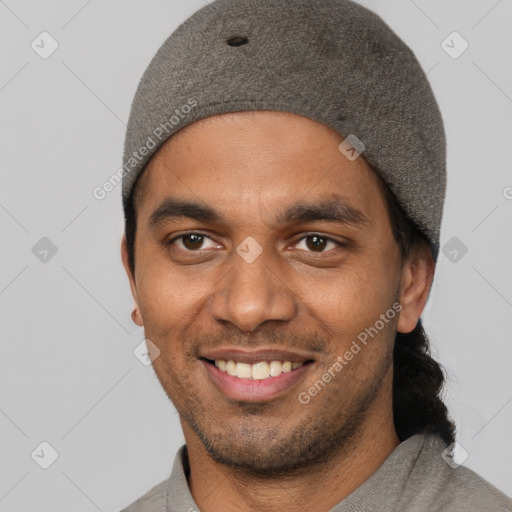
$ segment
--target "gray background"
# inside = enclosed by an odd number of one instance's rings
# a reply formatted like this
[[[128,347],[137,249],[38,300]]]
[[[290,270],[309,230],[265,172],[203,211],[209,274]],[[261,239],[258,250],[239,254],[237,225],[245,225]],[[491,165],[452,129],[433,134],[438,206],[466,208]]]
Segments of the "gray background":
[[[169,476],[175,452],[183,441],[177,415],[151,370],[134,357],[133,350],[144,339],[143,331],[131,323],[132,302],[119,253],[123,222],[119,187],[99,202],[91,192],[120,167],[125,126],[138,80],[155,52],[176,26],[204,4],[204,0],[150,1],[55,0],[47,2],[0,0],[1,67],[0,82],[2,185],[0,191],[0,218],[2,241],[0,284],[1,338],[0,377],[0,511],[117,511]],[[448,189],[441,241],[446,253],[440,255],[434,286],[423,318],[436,356],[449,372],[446,399],[458,426],[458,441],[470,455],[465,464],[511,496],[512,442],[511,310],[512,306],[511,168],[512,50],[509,39],[512,28],[512,0],[393,0],[360,2],[375,11],[411,46],[429,77],[443,113],[448,139]],[[60,46],[48,59],[42,59],[30,46],[43,30],[49,32]],[[455,30],[469,43],[469,48],[455,60],[440,45]],[[30,456],[41,462],[51,456],[47,448],[37,448],[45,440],[58,452],[58,459],[47,469],[42,469]],[[45,236],[58,248],[53,256],[47,241],[37,242]],[[462,243],[469,251],[461,257]]]

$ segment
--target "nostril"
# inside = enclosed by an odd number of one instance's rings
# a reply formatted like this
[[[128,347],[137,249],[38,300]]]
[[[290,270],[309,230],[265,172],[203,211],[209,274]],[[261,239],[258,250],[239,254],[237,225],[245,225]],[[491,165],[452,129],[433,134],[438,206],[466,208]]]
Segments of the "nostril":
[[[247,37],[241,36],[233,36],[228,39],[227,38],[227,43],[231,46],[236,47],[241,46],[248,43],[249,41]]]

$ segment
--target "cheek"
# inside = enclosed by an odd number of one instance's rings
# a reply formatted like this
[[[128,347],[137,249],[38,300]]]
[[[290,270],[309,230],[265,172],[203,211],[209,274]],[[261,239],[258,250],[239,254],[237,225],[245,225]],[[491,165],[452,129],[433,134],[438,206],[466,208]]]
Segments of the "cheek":
[[[168,263],[162,260],[161,254],[159,257],[147,258],[141,262],[140,268],[144,269],[137,280],[137,288],[139,304],[147,335],[151,334],[159,336],[163,336],[175,327],[177,327],[188,319],[197,316],[198,309],[206,302],[210,288],[204,275],[190,267],[191,271],[173,272]]]
[[[303,282],[303,288],[302,305],[308,309],[308,316],[313,316],[319,324],[330,334],[334,337],[349,342],[366,328],[374,325],[381,315],[391,308],[395,298],[395,290],[398,282],[396,273],[385,268],[387,264],[377,258],[364,260],[362,256],[357,264],[347,265],[324,278],[308,279]]]

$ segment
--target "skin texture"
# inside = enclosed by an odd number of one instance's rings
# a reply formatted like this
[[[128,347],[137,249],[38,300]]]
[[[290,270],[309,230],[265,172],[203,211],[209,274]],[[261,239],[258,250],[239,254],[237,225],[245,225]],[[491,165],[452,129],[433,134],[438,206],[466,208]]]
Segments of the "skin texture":
[[[188,449],[191,469],[189,486],[200,511],[329,510],[370,477],[399,443],[392,420],[392,351],[396,331],[411,332],[424,308],[435,271],[429,248],[418,249],[408,261],[401,261],[399,247],[394,240],[383,194],[370,167],[362,157],[350,162],[337,148],[344,138],[320,123],[288,112],[238,112],[207,118],[182,129],[164,144],[145,171],[136,203],[137,221],[134,275],[129,268],[125,238],[122,243],[122,257],[135,302],[133,321],[144,328],[145,334],[162,352],[152,365],[164,389],[178,411]],[[256,403],[231,400],[211,381],[198,355],[203,350],[227,346],[291,348],[312,356],[314,363],[294,387],[271,401]],[[323,220],[276,225],[276,218],[286,208],[302,201],[317,203],[337,195],[364,214],[369,223],[357,227]],[[399,300],[402,308],[307,405],[299,402],[298,395],[316,383],[365,328],[369,328]],[[223,214],[224,222],[207,222],[175,217],[150,228],[148,220],[166,197],[199,201]],[[248,237],[254,238],[263,249],[260,257],[248,264],[235,250]],[[203,233],[207,238],[171,240],[187,231]],[[314,235],[333,238],[334,242],[314,239]]]

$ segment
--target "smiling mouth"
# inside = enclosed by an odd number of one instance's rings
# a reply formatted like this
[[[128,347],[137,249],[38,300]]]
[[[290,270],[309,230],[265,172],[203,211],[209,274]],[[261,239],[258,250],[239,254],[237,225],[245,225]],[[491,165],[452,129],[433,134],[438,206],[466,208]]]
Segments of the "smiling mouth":
[[[222,372],[234,377],[244,380],[262,380],[271,379],[279,376],[285,373],[289,373],[302,367],[313,363],[313,360],[308,360],[301,362],[296,362],[276,360],[260,361],[253,364],[231,360],[226,360],[218,359],[214,360],[205,358],[200,358],[204,361],[217,368]]]

